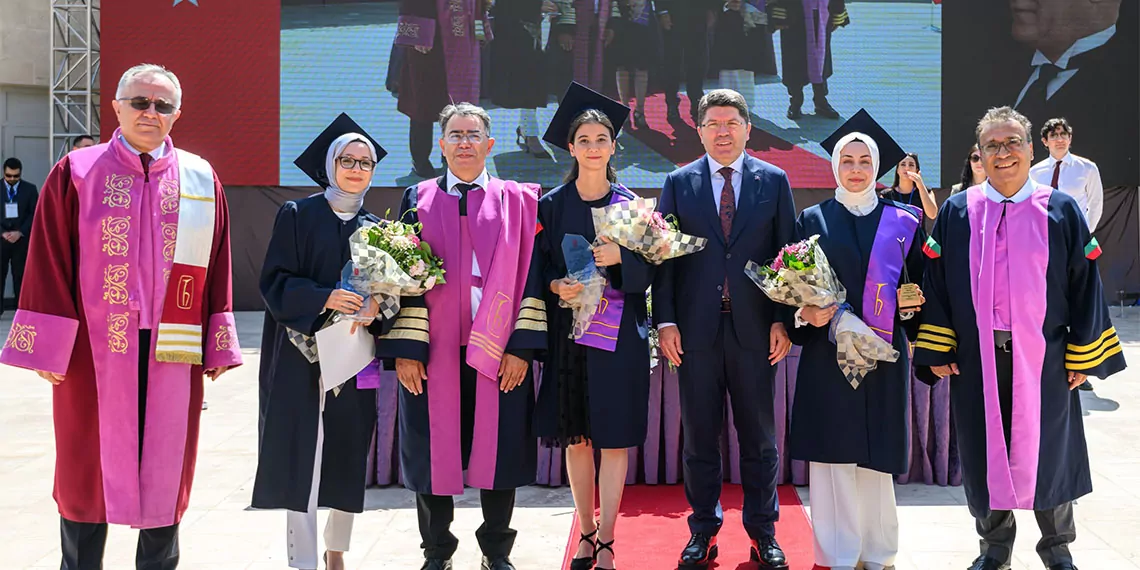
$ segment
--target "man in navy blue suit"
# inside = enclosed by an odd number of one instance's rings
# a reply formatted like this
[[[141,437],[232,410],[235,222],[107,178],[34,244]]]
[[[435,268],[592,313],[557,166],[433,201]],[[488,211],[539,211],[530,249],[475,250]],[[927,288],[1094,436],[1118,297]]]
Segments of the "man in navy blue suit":
[[[774,524],[778,518],[776,486],[778,455],[775,438],[773,368],[792,348],[776,307],[743,272],[748,260],[766,264],[793,236],[795,212],[789,181],[785,171],[744,153],[751,128],[747,104],[739,92],[714,89],[701,99],[698,111],[698,131],[708,155],[669,174],[658,206],[663,215],[675,215],[683,232],[708,239],[708,246],[701,252],[663,263],[653,286],[654,309],[663,354],[679,368],[684,442],[684,480],[686,495],[693,511],[688,520],[692,536],[677,564],[681,570],[704,570],[718,554],[716,536],[724,520],[719,500],[723,475],[719,445],[728,391],[739,441],[744,498],[743,523],[752,541],[751,557],[763,569],[787,568],[787,561],[775,538]]]

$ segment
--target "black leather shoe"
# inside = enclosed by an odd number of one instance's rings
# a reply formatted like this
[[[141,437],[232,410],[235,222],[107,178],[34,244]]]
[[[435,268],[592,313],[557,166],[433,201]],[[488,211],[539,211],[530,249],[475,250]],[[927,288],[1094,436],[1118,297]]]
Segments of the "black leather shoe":
[[[759,569],[766,570],[772,569],[777,570],[787,569],[788,566],[785,555],[774,537],[768,537],[758,540],[753,540],[750,551],[750,560],[759,563]]]
[[[1048,567],[1048,570],[1078,570],[1074,564],[1070,562],[1065,562],[1063,563],[1056,564]]]
[[[690,540],[681,555],[678,564],[678,570],[706,570],[708,566],[718,556],[717,538],[699,533],[692,535]]]
[[[790,104],[786,115],[788,119],[793,120],[797,120],[802,118],[802,110],[801,106],[794,103]]]
[[[1089,380],[1087,380],[1079,386],[1079,390],[1084,391],[1092,391],[1094,390],[1093,386]]]
[[[836,119],[840,118],[840,114],[825,100],[815,100],[815,114],[818,116],[830,119]]]
[[[434,178],[436,175],[436,168],[429,162],[422,163],[418,162],[414,162],[413,167],[413,172],[418,176],[422,178]]]
[[[1010,570],[1010,563],[1001,563],[994,559],[986,556],[980,556],[971,565],[968,570]]]
[[[449,559],[445,560],[439,559],[426,559],[424,564],[421,568],[421,570],[452,570],[452,561]]]
[[[485,556],[482,556],[481,570],[516,570],[510,560],[506,557],[491,559]]]

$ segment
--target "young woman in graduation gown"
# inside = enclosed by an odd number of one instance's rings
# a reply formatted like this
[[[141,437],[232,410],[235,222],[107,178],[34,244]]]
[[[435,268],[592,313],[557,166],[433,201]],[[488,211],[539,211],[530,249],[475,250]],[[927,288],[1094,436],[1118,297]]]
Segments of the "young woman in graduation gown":
[[[364,196],[371,183],[378,146],[343,114],[296,163],[326,189],[324,193],[285,203],[278,212],[259,283],[266,306],[260,375],[259,455],[252,500],[253,508],[287,509],[289,567],[304,569],[317,569],[317,507],[330,508],[324,533],[326,566],[331,569],[343,569],[343,552],[348,551],[354,514],[363,511],[367,455],[376,420],[375,388],[363,389],[353,377],[335,390],[323,391],[318,354],[307,356],[299,335],[311,337],[326,324],[334,313],[353,314],[364,307],[366,316],[376,316],[376,302],[338,287],[342,269],[349,260],[349,237],[365,222],[380,221],[362,208]],[[354,334],[380,335],[378,320]]]
[[[829,325],[838,308],[806,307],[796,312],[795,325],[788,328],[793,343],[802,346],[790,434],[791,458],[810,462],[810,487],[816,564],[838,570],[853,569],[861,563],[867,570],[880,570],[893,566],[898,549],[898,526],[892,475],[905,473],[909,465],[908,394],[911,373],[906,339],[917,334],[917,314],[898,311],[896,290],[904,281],[904,267],[912,281],[920,281],[923,268],[918,212],[904,205],[878,198],[875,188],[879,170],[879,150],[874,140],[859,132],[842,137],[832,152],[832,163],[838,184],[835,197],[803,211],[796,223],[797,241],[819,234],[819,245],[845,288],[850,311],[876,329],[900,353],[897,362],[881,362],[854,388],[837,364],[837,347],[829,339]]]
[[[569,278],[562,247],[564,237],[574,233],[593,243],[595,236],[591,210],[636,197],[618,184],[610,160],[615,151],[616,129],[607,115],[593,108],[576,114],[563,141],[576,160],[564,184],[546,194],[539,202],[540,232],[534,255],[543,259],[543,281],[549,284],[546,302],[548,312],[549,348],[535,413],[536,433],[547,445],[565,447],[568,473],[582,534],[571,566],[572,570],[614,568],[613,536],[628,467],[628,448],[641,445],[646,438],[650,371],[646,294],[653,277],[652,265],[639,256],[611,242],[593,248],[595,263],[607,273],[610,289],[624,301],[613,342],[607,349],[586,346],[569,338],[573,328],[572,309],[559,308],[559,300],[572,300],[584,286]],[[602,450],[597,483],[600,496],[601,521],[595,522],[595,449]]]

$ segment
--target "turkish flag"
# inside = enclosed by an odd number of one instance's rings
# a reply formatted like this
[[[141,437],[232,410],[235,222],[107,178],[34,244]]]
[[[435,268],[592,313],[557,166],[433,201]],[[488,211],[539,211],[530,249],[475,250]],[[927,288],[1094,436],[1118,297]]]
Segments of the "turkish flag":
[[[111,105],[121,74],[135,64],[152,63],[161,65],[178,75],[183,90],[182,115],[171,133],[177,147],[199,154],[211,162],[222,182],[227,185],[277,185],[279,180],[280,49],[280,0],[117,0],[102,3],[101,59],[102,131],[105,140],[119,124]]]

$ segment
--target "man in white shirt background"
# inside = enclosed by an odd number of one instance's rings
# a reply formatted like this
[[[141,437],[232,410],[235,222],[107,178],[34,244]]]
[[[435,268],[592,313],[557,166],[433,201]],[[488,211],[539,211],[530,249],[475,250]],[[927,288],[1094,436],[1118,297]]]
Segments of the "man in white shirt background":
[[[1073,128],[1065,118],[1052,118],[1045,123],[1040,132],[1042,142],[1049,151],[1050,157],[1032,166],[1029,176],[1036,182],[1064,192],[1075,198],[1084,213],[1090,232],[1095,232],[1103,211],[1103,188],[1099,168],[1093,161],[1072,153]]]

